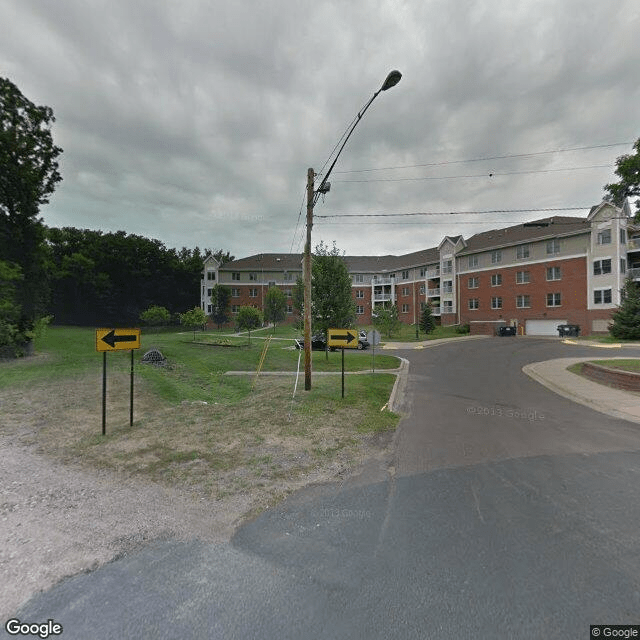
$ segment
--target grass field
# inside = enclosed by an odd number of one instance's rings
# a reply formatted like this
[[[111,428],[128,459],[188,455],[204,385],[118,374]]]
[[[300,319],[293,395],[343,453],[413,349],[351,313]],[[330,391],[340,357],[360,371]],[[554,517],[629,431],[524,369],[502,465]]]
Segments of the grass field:
[[[0,362],[0,402],[3,413],[0,433],[64,462],[104,468],[188,487],[210,497],[223,498],[246,492],[255,493],[257,510],[313,479],[326,479],[370,455],[380,454],[400,419],[383,408],[388,401],[396,376],[385,372],[346,377],[346,398],[340,395],[340,376],[314,376],[311,391],[304,391],[303,373],[293,398],[294,377],[261,377],[252,390],[253,375],[240,376],[224,375],[229,370],[255,370],[265,340],[253,339],[249,347],[246,336],[226,338],[231,347],[198,343],[222,338],[223,331],[198,334],[174,332],[142,333],[142,349],[135,353],[135,409],[133,426],[129,426],[129,383],[130,351],[107,353],[107,436],[101,436],[102,354],[95,351],[95,329],[52,326],[36,345],[36,356],[21,360]],[[295,372],[300,352],[291,349],[291,341],[273,339],[263,369]],[[314,371],[340,371],[340,353],[313,352]],[[346,352],[346,371],[368,370],[371,360],[370,353]],[[167,367],[140,364],[141,355],[152,346],[158,347],[167,358]],[[376,355],[376,370],[396,367],[400,363],[394,356]]]

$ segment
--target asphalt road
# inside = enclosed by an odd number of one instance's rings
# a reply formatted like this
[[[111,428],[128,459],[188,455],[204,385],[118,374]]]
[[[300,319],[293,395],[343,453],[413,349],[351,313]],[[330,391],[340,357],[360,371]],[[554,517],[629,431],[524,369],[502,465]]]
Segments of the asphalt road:
[[[352,482],[308,488],[239,530],[230,544],[159,542],[90,573],[71,578],[31,600],[17,615],[22,621],[41,622],[51,618],[64,626],[63,638],[386,638],[589,638],[589,624],[640,624],[640,425],[609,417],[552,393],[520,372],[524,364],[563,356],[595,356],[593,350],[546,340],[504,338],[457,343],[420,351],[398,352],[411,362],[404,409],[409,412],[398,432],[396,457],[390,470],[373,466]]]

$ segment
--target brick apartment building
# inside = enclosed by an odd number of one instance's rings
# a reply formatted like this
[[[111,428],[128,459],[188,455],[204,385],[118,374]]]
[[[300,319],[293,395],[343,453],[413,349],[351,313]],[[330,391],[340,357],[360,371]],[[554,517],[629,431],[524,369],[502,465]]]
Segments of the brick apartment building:
[[[605,201],[592,208],[586,218],[558,216],[476,234],[465,240],[462,236],[445,236],[437,247],[398,256],[346,256],[345,261],[351,275],[357,325],[369,325],[378,305],[397,304],[401,321],[411,325],[419,320],[421,311],[428,302],[442,325],[470,324],[471,334],[494,334],[499,326],[516,326],[521,335],[557,335],[557,324],[578,324],[582,335],[606,332],[612,313],[620,303],[626,277],[640,280],[640,227],[634,226],[628,200],[621,209]],[[205,260],[201,289],[201,304],[204,311],[211,312],[210,294],[214,284],[224,284],[232,290],[231,310],[234,315],[241,305],[262,307],[268,287],[275,286],[283,290],[287,298],[289,319],[294,320],[292,294],[297,278],[302,276],[302,254],[278,254],[264,253],[229,262],[221,266],[210,256]]]

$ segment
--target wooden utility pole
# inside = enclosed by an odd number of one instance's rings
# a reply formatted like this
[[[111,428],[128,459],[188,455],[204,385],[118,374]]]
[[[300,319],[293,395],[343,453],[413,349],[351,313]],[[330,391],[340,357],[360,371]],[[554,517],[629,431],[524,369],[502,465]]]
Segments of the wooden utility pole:
[[[306,239],[303,268],[304,272],[304,340],[305,362],[305,390],[311,390],[311,351],[312,347],[311,340],[311,238],[311,232],[313,221],[314,195],[314,182],[315,174],[313,168],[309,168],[307,180],[307,209],[306,232]]]

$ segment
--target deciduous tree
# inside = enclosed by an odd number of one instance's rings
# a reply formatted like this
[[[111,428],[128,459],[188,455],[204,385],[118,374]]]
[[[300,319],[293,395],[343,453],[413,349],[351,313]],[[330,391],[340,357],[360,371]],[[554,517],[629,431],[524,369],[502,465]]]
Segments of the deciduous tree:
[[[219,330],[222,325],[229,321],[229,308],[231,297],[231,289],[223,285],[217,284],[212,289],[211,299],[212,311],[210,315],[212,320],[218,327]]]
[[[261,311],[255,307],[245,306],[241,306],[238,313],[237,322],[240,328],[248,331],[249,345],[250,343],[250,334],[251,330],[260,327],[263,321],[263,317]]]
[[[35,105],[22,94],[16,85],[6,78],[0,78],[0,256],[5,261],[19,266],[23,277],[15,285],[15,302],[20,308],[18,331],[24,334],[32,329],[38,316],[45,312],[48,294],[48,285],[46,265],[46,251],[44,243],[44,226],[38,217],[40,206],[47,203],[61,177],[57,160],[62,150],[53,143],[51,125],[55,120],[51,107]]]
[[[624,155],[617,159],[615,173],[620,178],[619,182],[605,185],[605,189],[611,196],[614,203],[618,206],[622,206],[626,197],[640,196],[640,137],[635,143],[633,147],[635,153]],[[637,210],[636,221],[640,218],[640,198],[636,203]]]
[[[270,287],[265,295],[264,310],[264,318],[266,322],[271,323],[275,326],[286,318],[287,306],[287,300],[284,293],[276,287]]]

